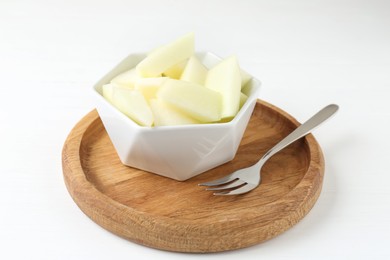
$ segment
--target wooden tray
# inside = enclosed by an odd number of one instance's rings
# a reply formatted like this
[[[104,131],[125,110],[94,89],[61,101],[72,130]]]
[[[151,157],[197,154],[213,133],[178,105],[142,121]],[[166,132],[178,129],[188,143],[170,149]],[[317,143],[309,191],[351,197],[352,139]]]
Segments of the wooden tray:
[[[258,101],[236,156],[234,160],[184,182],[180,182],[122,165],[95,110],[86,115],[72,130],[65,143],[62,156],[64,179],[71,196],[85,214],[102,227],[120,236],[140,244],[164,250],[186,252],[213,252],[231,250],[250,246],[269,239],[283,232],[295,224],[306,215],[313,206],[321,191],[324,169],[324,162],[321,150],[314,137],[310,135],[294,143],[270,159],[262,169],[262,184],[252,192],[237,196],[213,196],[212,192],[206,191],[196,184],[221,177],[237,169],[253,164],[270,148],[300,124],[284,111],[263,101]]]

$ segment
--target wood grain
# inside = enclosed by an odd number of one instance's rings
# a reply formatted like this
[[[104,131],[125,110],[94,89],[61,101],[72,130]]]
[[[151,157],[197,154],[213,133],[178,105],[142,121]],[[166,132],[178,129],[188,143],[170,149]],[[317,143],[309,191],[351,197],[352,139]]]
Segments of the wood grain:
[[[253,164],[270,148],[300,124],[284,111],[263,101],[258,101],[235,158],[230,162],[183,182],[177,181],[122,165],[95,110],[86,115],[72,130],[65,143],[62,156],[64,178],[68,191],[81,210],[95,222],[113,233],[140,244],[165,250],[185,252],[213,252],[231,250],[250,246],[267,240],[285,231],[304,217],[313,206],[321,191],[324,169],[324,162],[321,150],[314,137],[310,135],[294,143],[270,159],[263,168],[261,185],[252,192],[240,196],[216,197],[196,184],[221,177],[237,169]]]

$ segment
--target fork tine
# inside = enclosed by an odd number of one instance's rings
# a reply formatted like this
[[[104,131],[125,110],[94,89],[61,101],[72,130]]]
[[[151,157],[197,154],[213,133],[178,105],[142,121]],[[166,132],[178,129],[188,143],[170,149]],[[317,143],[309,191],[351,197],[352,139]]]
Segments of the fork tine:
[[[224,196],[229,195],[237,195],[242,194],[248,192],[257,187],[257,185],[252,185],[254,184],[245,183],[247,184],[243,186],[234,190],[228,191],[223,191],[214,193],[214,195],[220,195]]]
[[[239,179],[236,179],[236,180],[225,185],[221,186],[214,187],[208,188],[205,190],[212,191],[224,190],[226,189],[237,188],[242,185],[246,183],[245,182]]]
[[[226,176],[222,178],[218,179],[208,182],[197,184],[200,186],[215,186],[225,184],[230,182],[238,178],[236,177],[234,177],[232,173],[231,175]]]

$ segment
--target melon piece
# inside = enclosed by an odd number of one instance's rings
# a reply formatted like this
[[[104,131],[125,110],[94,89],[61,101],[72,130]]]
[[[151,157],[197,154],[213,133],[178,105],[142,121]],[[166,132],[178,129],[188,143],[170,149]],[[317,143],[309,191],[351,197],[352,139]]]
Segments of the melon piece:
[[[140,78],[136,72],[135,68],[134,68],[120,74],[113,78],[110,82],[118,85],[125,86],[129,88],[133,88],[137,80]]]
[[[245,86],[252,78],[252,76],[250,74],[243,70],[240,70],[241,80],[241,88],[245,87]]]
[[[239,108],[242,108],[243,104],[244,105],[248,98],[248,96],[241,92],[240,95],[240,99]]]
[[[154,121],[152,112],[146,100],[140,91],[121,87],[114,86],[112,96],[112,104],[120,111],[126,115],[131,119],[138,124],[142,126],[152,126]]]
[[[143,60],[136,66],[136,70],[138,75],[142,77],[155,77],[161,75],[162,73],[178,63],[182,62],[192,56],[194,52],[194,33],[189,33],[164,46],[161,47],[152,52]]]
[[[109,83],[102,86],[102,96],[111,103],[112,103],[113,99],[113,96],[114,88],[129,88],[125,86],[112,83]]]
[[[186,66],[180,78],[182,80],[196,83],[202,85],[204,85],[208,70],[207,69],[199,60],[196,56],[192,56],[188,61]]]
[[[234,117],[238,111],[240,102],[241,82],[240,70],[236,56],[232,56],[227,58],[216,65],[209,70],[206,79],[205,84],[206,88],[219,92],[222,96],[222,107],[221,116],[223,119],[230,118]]]
[[[200,123],[199,121],[192,118],[185,114],[179,110],[174,108],[174,107],[159,99],[152,99],[150,100],[150,104],[154,117],[154,125],[157,126],[179,125],[196,124]]]
[[[156,97],[156,93],[159,88],[167,79],[167,77],[158,77],[154,78],[142,78],[138,80],[137,81],[134,88],[135,90],[139,90],[143,95],[147,101]]]
[[[107,84],[106,84],[102,86],[102,95],[105,99],[111,103],[112,103],[113,89],[115,85],[111,83]]]
[[[156,95],[158,98],[179,109],[189,116],[202,122],[215,122],[221,120],[221,112],[222,100],[221,95],[217,92],[198,84],[179,80],[168,79],[159,89]]]
[[[163,76],[169,77],[173,79],[180,79],[181,75],[182,75],[183,71],[187,64],[187,60],[183,61],[174,65],[170,68],[163,72]]]

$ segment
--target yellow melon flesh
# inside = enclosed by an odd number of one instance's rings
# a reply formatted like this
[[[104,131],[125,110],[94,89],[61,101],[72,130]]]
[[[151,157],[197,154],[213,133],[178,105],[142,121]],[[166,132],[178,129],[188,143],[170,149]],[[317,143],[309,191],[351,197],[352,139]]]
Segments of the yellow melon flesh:
[[[194,54],[194,33],[189,33],[166,45],[159,48],[152,52],[143,60],[136,66],[136,70],[138,75],[142,77],[155,77],[160,75],[167,70],[173,66],[187,59]]]
[[[231,56],[216,65],[209,70],[206,78],[205,85],[208,88],[218,92],[222,95],[222,106],[221,117],[225,119],[234,117],[238,111],[240,102],[241,82],[240,69],[237,60],[235,56]]]
[[[204,85],[208,70],[207,69],[199,60],[196,56],[192,56],[188,61],[186,66],[180,78],[182,80],[196,83],[202,85]]]
[[[106,84],[102,86],[102,93],[103,97],[111,103],[112,103],[113,90],[114,84],[110,83],[111,84]]]
[[[167,79],[167,77],[157,77],[155,78],[142,78],[137,81],[134,88],[135,90],[139,90],[143,95],[148,102],[152,99],[156,97],[156,93],[157,91],[160,87]]]
[[[244,70],[240,70],[241,80],[241,88],[245,87],[245,86],[252,78],[252,76],[245,71]]]
[[[248,96],[241,92],[240,95],[240,101],[239,108],[240,108],[244,105],[248,98]]]
[[[154,126],[160,126],[179,125],[196,124],[200,123],[199,121],[192,118],[180,111],[174,108],[174,107],[159,99],[152,99],[150,100],[150,104],[154,117]]]
[[[126,115],[139,125],[144,126],[152,126],[154,121],[152,112],[148,104],[143,95],[139,91],[131,89],[119,87],[113,87],[112,104],[120,111]]]
[[[183,61],[174,65],[165,71],[163,72],[163,76],[169,77],[173,79],[180,79],[181,75],[182,75],[183,71],[187,64],[187,60]]]
[[[158,98],[173,106],[177,109],[179,109],[189,116],[202,122],[215,122],[221,120],[221,105],[222,99],[219,93],[200,85],[194,83],[178,80],[169,79],[161,86],[156,95]]]
[[[120,74],[111,80],[110,82],[118,85],[125,86],[129,88],[133,88],[136,82],[140,77],[137,74],[135,68],[134,68]]]

